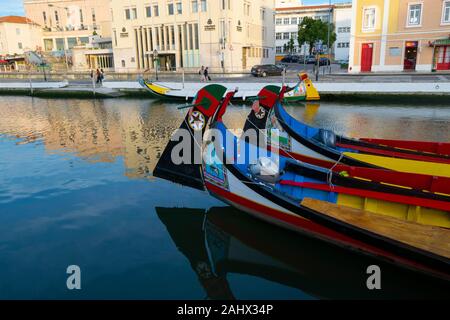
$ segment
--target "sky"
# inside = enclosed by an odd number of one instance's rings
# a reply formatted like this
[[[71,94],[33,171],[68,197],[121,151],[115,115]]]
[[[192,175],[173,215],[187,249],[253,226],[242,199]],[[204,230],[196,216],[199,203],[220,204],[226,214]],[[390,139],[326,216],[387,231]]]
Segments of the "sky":
[[[24,15],[23,8],[23,1],[21,0],[0,0],[0,16],[13,15]],[[327,4],[329,0],[303,0],[304,5],[319,4]],[[334,3],[351,2],[351,0],[333,0],[330,2]]]
[[[24,15],[23,6],[23,1],[21,0],[0,0],[0,16],[13,15]]]

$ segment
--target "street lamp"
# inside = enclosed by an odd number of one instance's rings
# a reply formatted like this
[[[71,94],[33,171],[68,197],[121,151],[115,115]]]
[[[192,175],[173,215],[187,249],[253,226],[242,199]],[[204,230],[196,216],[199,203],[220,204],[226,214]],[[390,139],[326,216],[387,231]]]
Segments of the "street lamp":
[[[153,52],[153,60],[155,69],[156,77],[156,81],[158,81],[158,51],[155,49]]]
[[[331,62],[330,45],[330,35],[331,17],[331,0],[329,0],[329,9],[328,22],[327,39],[327,48],[329,64],[329,73],[331,73]]]
[[[66,48],[66,40],[65,33],[65,29],[64,25],[62,29],[63,43],[64,55],[65,59],[66,71],[66,80],[69,67],[68,66],[68,62]],[[49,9],[50,8],[55,7],[53,8],[64,9],[66,12],[66,17],[68,14],[68,8],[66,7],[60,7],[53,4],[48,4]]]

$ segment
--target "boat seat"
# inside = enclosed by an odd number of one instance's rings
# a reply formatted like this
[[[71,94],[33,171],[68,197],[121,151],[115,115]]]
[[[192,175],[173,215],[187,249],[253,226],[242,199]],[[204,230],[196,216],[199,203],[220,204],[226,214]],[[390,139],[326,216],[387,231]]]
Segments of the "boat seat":
[[[316,140],[325,145],[332,148],[336,147],[336,135],[333,131],[324,129],[319,129],[318,135],[316,139]]]

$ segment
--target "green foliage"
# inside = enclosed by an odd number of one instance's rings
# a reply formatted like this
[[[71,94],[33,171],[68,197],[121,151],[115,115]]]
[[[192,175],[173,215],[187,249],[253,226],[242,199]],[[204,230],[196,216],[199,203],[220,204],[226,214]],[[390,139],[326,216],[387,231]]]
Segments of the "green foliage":
[[[295,43],[294,45],[294,40],[295,39],[291,38],[288,43],[287,45],[287,49],[290,54],[292,54],[292,53],[294,49]]]
[[[304,44],[309,44],[309,54],[311,54],[314,46],[316,42],[322,40],[323,44],[327,44],[328,38],[328,28],[330,31],[329,36],[329,43],[331,48],[336,40],[336,34],[334,30],[334,25],[331,23],[329,24],[319,19],[315,19],[310,17],[305,17],[299,25],[298,38],[298,43],[300,48]]]

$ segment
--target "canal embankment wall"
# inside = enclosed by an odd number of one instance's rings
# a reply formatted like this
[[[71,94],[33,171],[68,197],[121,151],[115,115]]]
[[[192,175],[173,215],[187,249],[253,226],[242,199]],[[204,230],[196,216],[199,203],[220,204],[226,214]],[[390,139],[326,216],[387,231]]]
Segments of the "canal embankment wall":
[[[424,101],[442,103],[450,103],[450,82],[318,82],[314,84],[319,91],[322,100],[380,100],[389,99],[393,102],[398,101],[419,102]],[[81,98],[117,98],[121,97],[142,98],[149,97],[148,92],[136,81],[105,81],[102,86],[95,87],[88,83],[71,83],[67,81],[45,82],[16,81],[18,82],[0,82],[0,95],[22,95],[52,98],[74,97]],[[222,84],[230,90],[237,88],[242,91],[254,91],[268,84],[280,84],[276,82],[245,82],[229,81],[223,82],[216,82]],[[196,82],[164,81],[158,83],[174,89],[184,90],[190,94],[199,90],[206,83]],[[289,82],[288,85],[294,85],[294,82]]]

